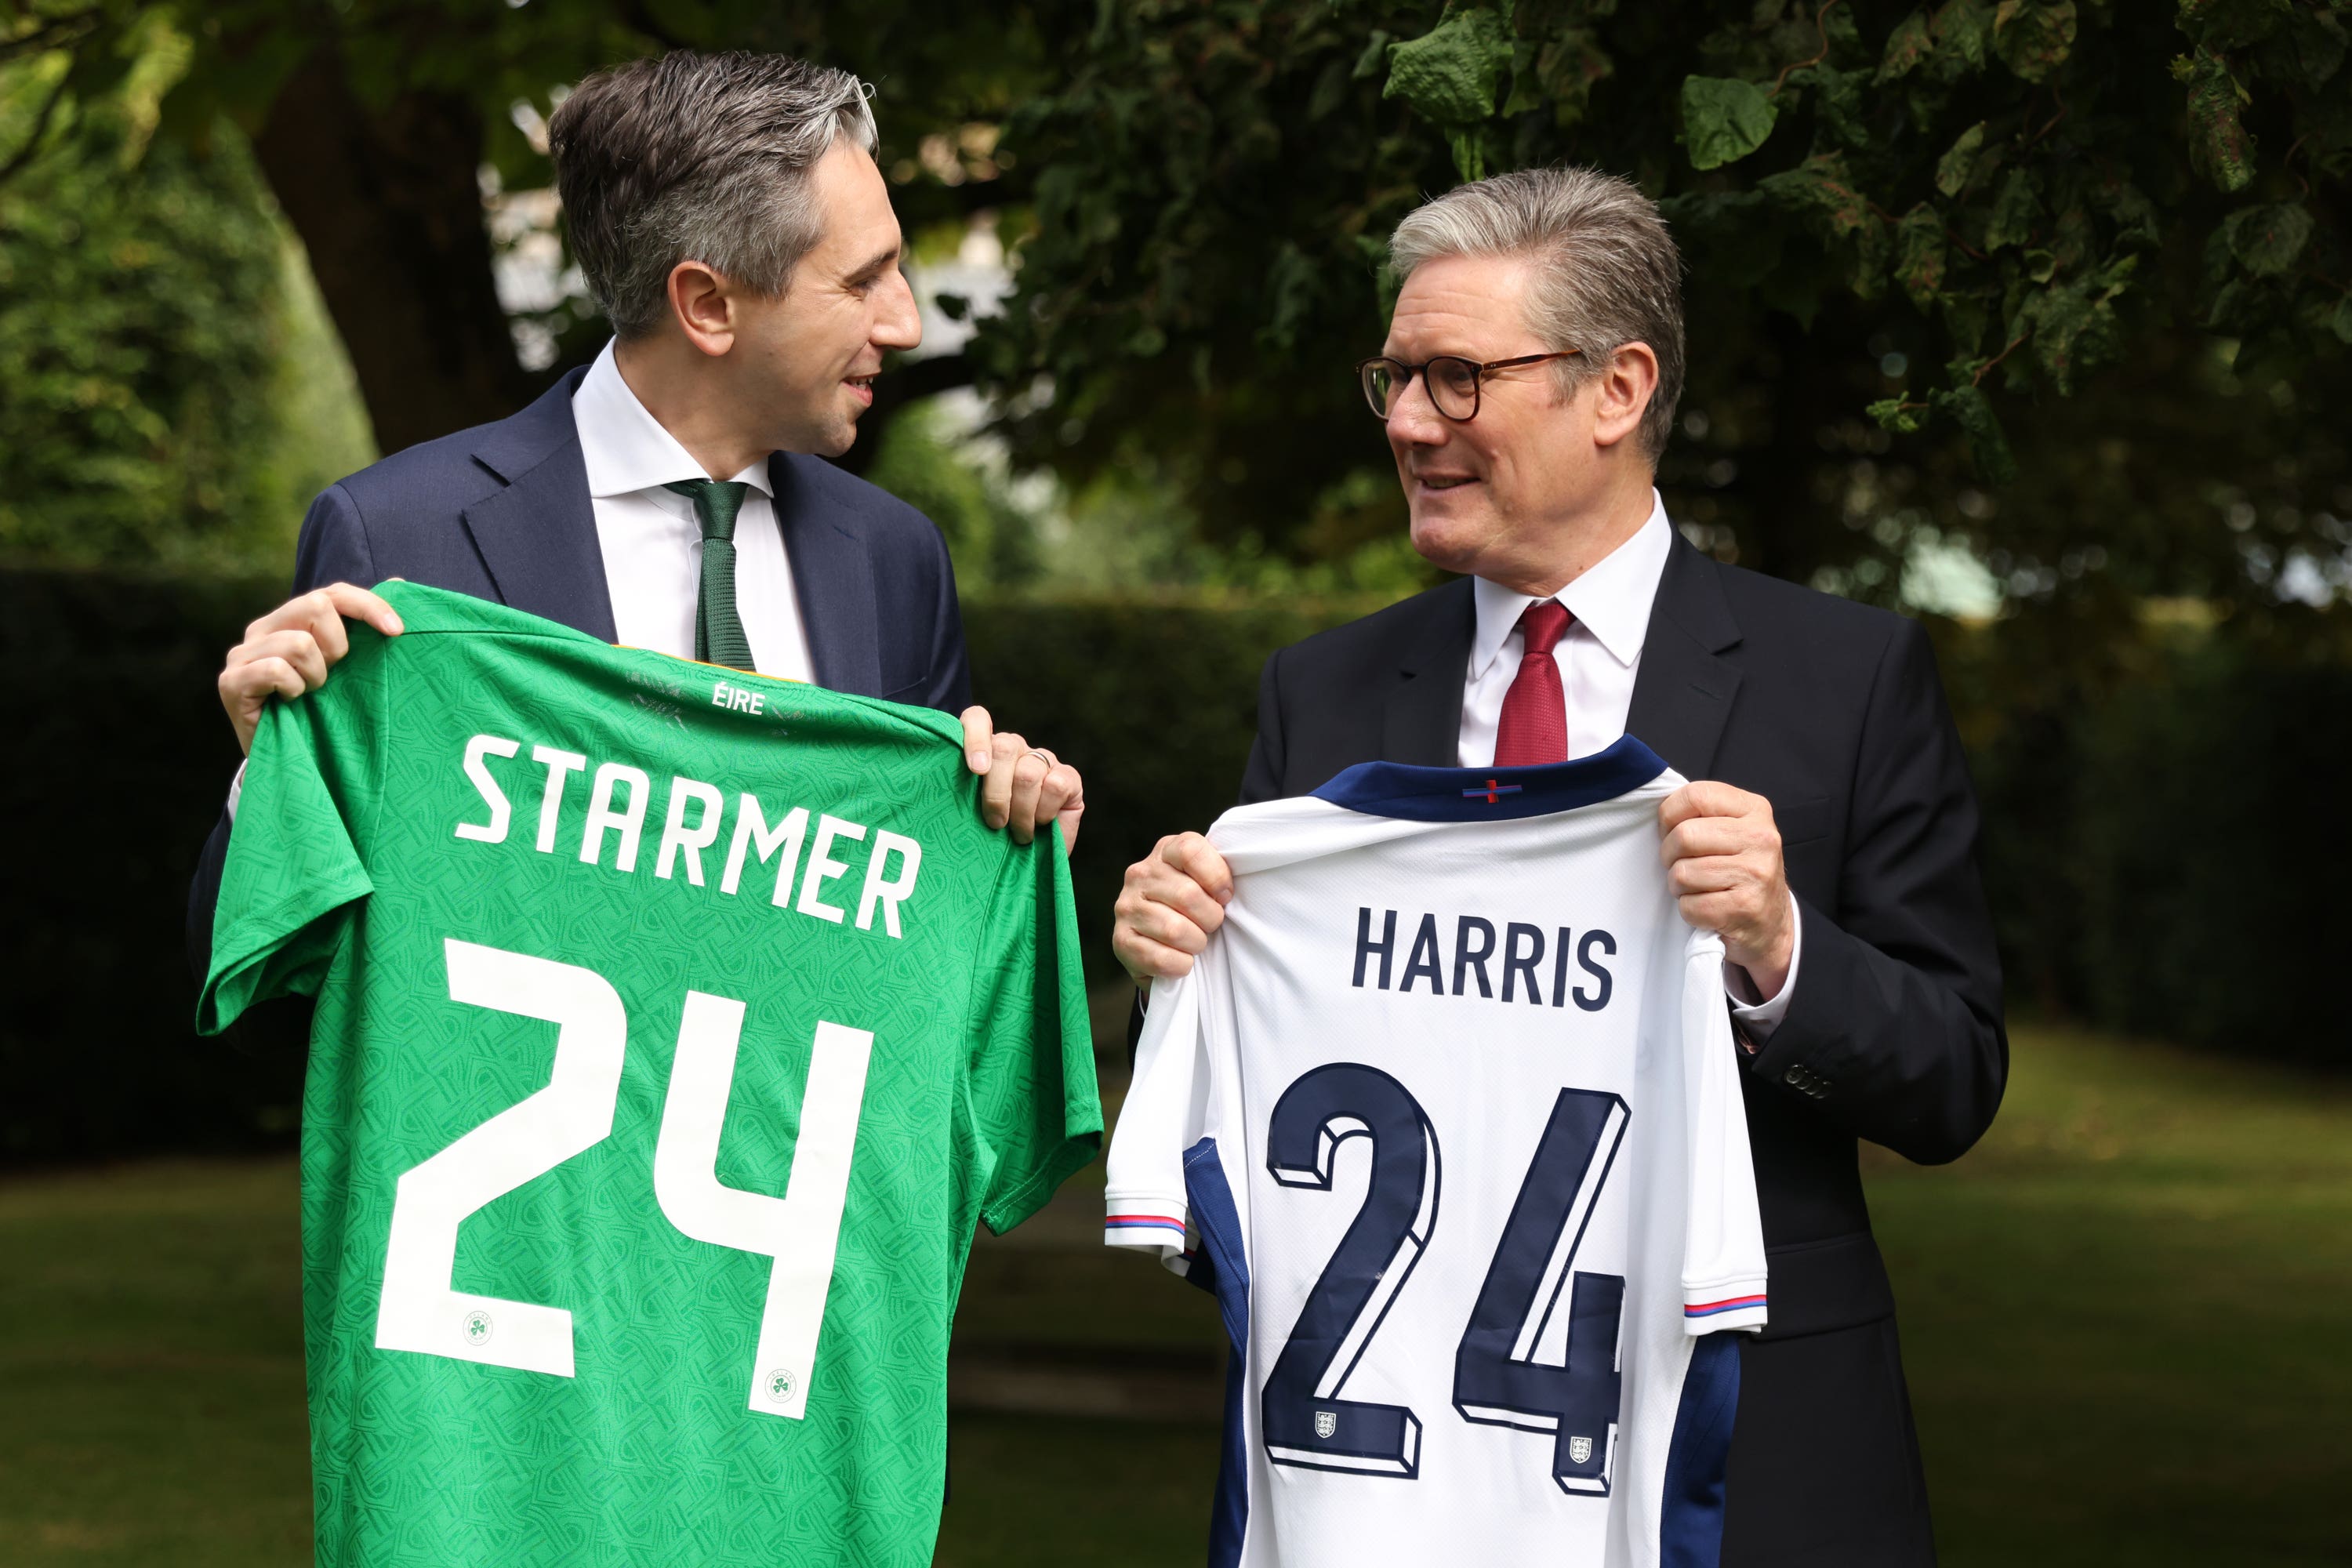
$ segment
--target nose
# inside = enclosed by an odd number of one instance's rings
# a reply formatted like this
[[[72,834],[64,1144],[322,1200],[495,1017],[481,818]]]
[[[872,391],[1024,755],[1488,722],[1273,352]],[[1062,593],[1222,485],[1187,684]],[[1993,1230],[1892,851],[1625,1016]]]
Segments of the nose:
[[[1399,393],[1391,405],[1385,425],[1390,442],[1397,447],[1442,445],[1448,436],[1451,423],[1439,414],[1426,391],[1426,374],[1416,374]]]
[[[892,270],[881,289],[871,340],[879,348],[908,351],[920,344],[922,333],[920,313],[903,270]]]

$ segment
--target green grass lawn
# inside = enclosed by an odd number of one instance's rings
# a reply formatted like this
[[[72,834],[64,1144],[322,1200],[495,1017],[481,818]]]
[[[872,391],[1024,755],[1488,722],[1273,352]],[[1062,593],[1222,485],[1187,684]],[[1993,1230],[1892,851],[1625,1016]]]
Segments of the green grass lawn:
[[[2352,1367],[2344,1325],[2352,1299],[2352,1090],[2272,1071],[2070,1035],[2024,1032],[2008,1106],[1984,1147],[1948,1170],[1873,1160],[1870,1191],[1895,1284],[1945,1561],[1961,1567],[2095,1563],[2284,1568],[2352,1562]],[[0,1182],[0,1564],[295,1564],[307,1559],[308,1519],[292,1167],[269,1164],[163,1164]],[[963,1412],[952,1423],[954,1489],[938,1557],[942,1565],[1198,1563],[1217,1440],[1209,1426]],[[977,1247],[958,1332],[960,1356],[994,1348],[1155,1346],[1179,1365],[1215,1340],[1207,1299],[1133,1258],[1102,1254],[1090,1173],[1030,1227]]]

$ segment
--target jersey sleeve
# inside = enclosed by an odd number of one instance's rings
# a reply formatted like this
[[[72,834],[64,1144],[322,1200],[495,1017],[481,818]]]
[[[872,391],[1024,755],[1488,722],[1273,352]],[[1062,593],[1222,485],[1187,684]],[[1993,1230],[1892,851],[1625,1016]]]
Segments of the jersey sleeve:
[[[1066,857],[1057,830],[1008,855],[990,913],[974,989],[973,1050],[967,1087],[970,1115],[989,1167],[980,1215],[993,1233],[1003,1234],[1040,1208],[1064,1179],[1093,1159],[1100,1148],[1102,1123],[1088,1013]]]
[[[384,639],[368,628],[353,626],[352,650],[324,687],[299,700],[273,699],[263,711],[245,769],[237,816],[229,839],[196,1023],[201,1033],[218,1033],[256,1002],[286,994],[316,994],[359,901],[373,891],[360,849],[360,824],[373,796]]]
[[[1194,1248],[1191,1243],[1184,1155],[1204,1134],[1208,1084],[1201,1025],[1202,965],[1197,963],[1192,974],[1155,984],[1107,1167],[1105,1240],[1108,1246],[1151,1251],[1171,1271],[1186,1275]]]
[[[1722,986],[1723,949],[1718,938],[1695,931],[1686,944],[1681,1001],[1688,1183],[1682,1284],[1686,1333],[1697,1335],[1729,1330],[1760,1331],[1767,1321],[1767,1272],[1745,1110],[1738,1081],[1735,1043]]]

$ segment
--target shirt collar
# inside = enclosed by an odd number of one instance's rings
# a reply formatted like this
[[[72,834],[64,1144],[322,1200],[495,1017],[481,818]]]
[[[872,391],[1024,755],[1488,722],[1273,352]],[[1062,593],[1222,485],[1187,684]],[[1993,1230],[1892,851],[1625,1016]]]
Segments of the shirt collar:
[[[1673,532],[1658,492],[1654,489],[1652,512],[1634,535],[1553,595],[1620,665],[1631,668],[1641,655],[1655,595],[1672,547]],[[1483,578],[1473,579],[1476,625],[1470,663],[1471,678],[1482,676],[1499,655],[1525,609],[1536,599]]]
[[[611,498],[655,489],[674,482],[709,477],[676,438],[647,411],[618,371],[613,342],[608,342],[573,395],[572,405],[591,497]],[[771,498],[773,492],[767,462],[760,460],[734,477]]]

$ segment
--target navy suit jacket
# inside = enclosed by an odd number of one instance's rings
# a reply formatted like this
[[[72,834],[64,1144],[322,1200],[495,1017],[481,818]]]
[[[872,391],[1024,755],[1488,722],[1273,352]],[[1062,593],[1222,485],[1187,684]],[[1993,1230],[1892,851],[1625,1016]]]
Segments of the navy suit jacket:
[[[1957,1159],[1991,1122],[2007,1081],[2008,1052],[1993,931],[1977,876],[1978,807],[1925,630],[1914,621],[1717,563],[1677,540],[1659,582],[1626,727],[1687,778],[1723,780],[1771,800],[1804,930],[1799,974],[1784,1020],[1744,1063],[1743,1087],[1769,1274],[1769,1328],[1744,1346],[1721,1555],[1723,1568],[1927,1568],[1934,1560],[1923,1475],[1895,1341],[1893,1293],[1873,1235],[1856,1157],[1863,1138],[1926,1163]],[[1372,760],[1452,766],[1476,617],[1465,578],[1277,652],[1265,665],[1244,803],[1307,794],[1349,766]]]
[[[300,531],[293,588],[297,594],[339,581],[367,586],[395,577],[475,595],[613,641],[614,621],[572,398],[585,371],[573,371],[518,415],[400,451],[332,486],[315,500]],[[774,506],[819,686],[955,713],[970,703],[970,679],[952,570],[938,529],[913,507],[814,457],[780,452],[770,460]],[[231,826],[226,811],[208,841],[192,886],[187,941],[197,973],[208,966],[213,921]]]

